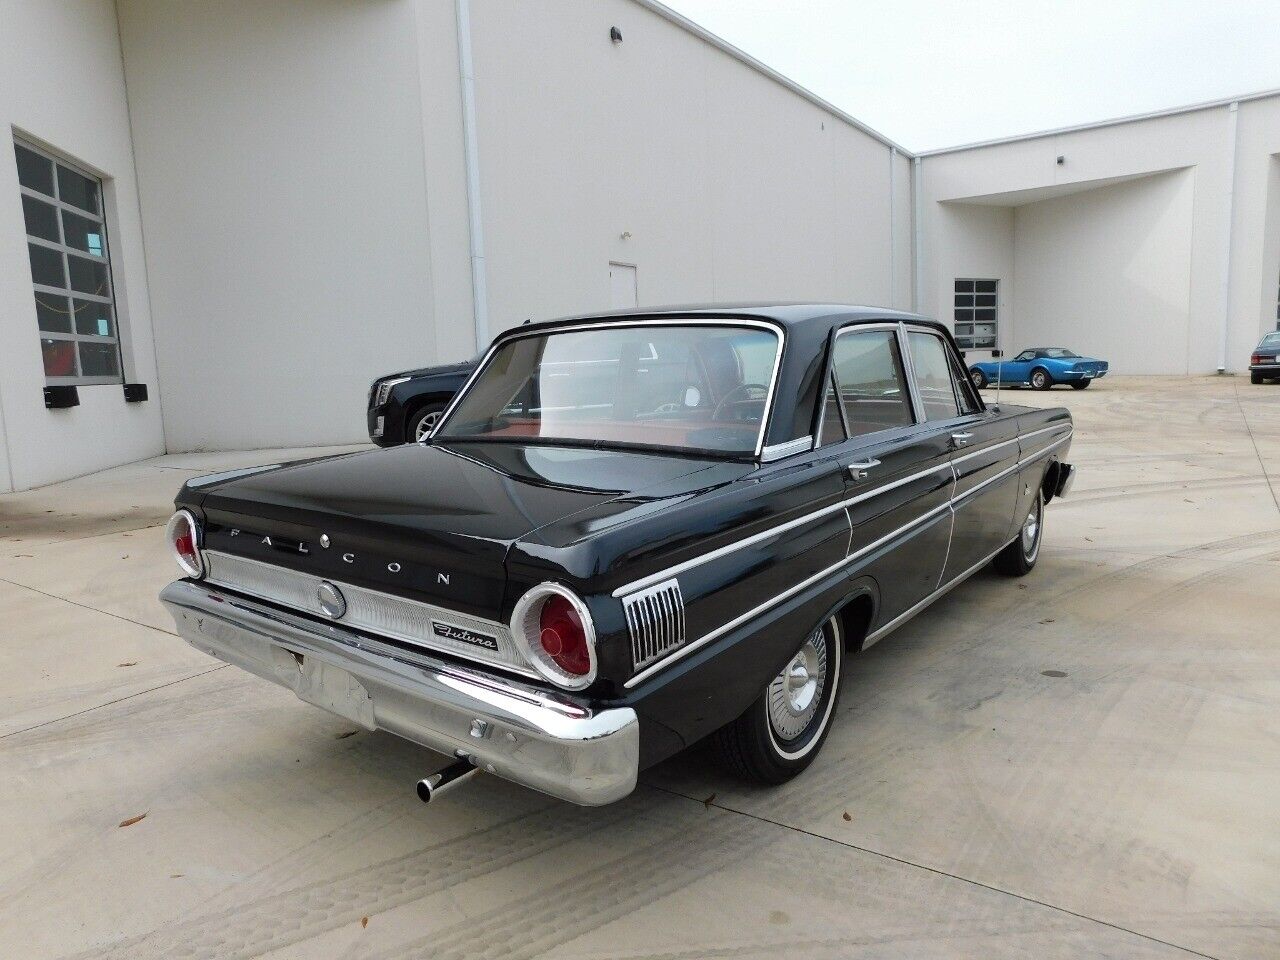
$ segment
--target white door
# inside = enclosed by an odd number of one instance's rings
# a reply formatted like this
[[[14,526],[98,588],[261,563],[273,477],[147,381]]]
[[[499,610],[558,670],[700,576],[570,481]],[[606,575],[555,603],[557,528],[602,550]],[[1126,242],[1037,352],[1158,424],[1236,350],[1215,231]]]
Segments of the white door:
[[[624,309],[638,306],[638,300],[636,266],[612,262],[609,265],[610,291],[610,304],[612,309]]]

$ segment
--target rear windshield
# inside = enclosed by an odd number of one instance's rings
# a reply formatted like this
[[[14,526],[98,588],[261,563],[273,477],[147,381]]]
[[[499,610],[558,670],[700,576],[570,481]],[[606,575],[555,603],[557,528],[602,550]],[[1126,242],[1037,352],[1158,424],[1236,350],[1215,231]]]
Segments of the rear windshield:
[[[1280,346],[1280,332],[1267,334],[1261,341],[1260,346],[1271,347],[1276,346]]]
[[[725,324],[690,324],[633,324],[530,335],[508,341],[498,348],[437,433],[434,439],[654,448],[752,455],[759,445],[774,386],[779,347],[779,335],[771,329]]]
[[[1043,352],[1047,358],[1077,358],[1078,354],[1063,348],[1046,348]]]

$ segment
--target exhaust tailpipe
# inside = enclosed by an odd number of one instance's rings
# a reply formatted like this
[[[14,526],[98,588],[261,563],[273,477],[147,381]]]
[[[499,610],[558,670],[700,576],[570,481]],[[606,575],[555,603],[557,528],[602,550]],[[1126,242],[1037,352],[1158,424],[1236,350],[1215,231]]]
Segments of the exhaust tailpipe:
[[[480,771],[479,767],[475,766],[471,759],[464,757],[419,781],[416,787],[417,795],[423,803],[428,803],[465,781]]]

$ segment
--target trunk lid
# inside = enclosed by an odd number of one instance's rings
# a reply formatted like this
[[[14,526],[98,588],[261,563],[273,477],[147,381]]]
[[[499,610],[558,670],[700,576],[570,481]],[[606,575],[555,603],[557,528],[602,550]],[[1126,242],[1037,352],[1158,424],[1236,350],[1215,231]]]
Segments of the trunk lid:
[[[542,527],[621,497],[633,498],[652,488],[664,495],[697,483],[694,477],[718,462],[634,452],[507,444],[410,445],[297,463],[184,490],[182,499],[205,512],[204,548],[281,566],[329,579],[432,602],[480,617],[497,618],[503,604],[506,553],[513,542]]]

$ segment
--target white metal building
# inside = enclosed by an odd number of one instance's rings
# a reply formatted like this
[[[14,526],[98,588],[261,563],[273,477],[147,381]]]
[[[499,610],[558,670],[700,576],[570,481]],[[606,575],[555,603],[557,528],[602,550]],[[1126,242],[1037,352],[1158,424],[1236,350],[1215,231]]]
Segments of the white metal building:
[[[363,439],[365,390],[376,374],[470,355],[496,331],[524,320],[621,305],[756,299],[837,300],[910,307],[960,322],[967,337],[993,336],[1003,348],[1050,340],[1107,357],[1118,372],[1239,371],[1257,334],[1275,323],[1280,254],[1280,98],[1261,96],[1149,118],[917,156],[650,0],[206,0],[0,0],[0,123],[13,143],[0,154],[0,490],[23,489],[169,451],[342,443]],[[47,408],[45,387],[74,388],[79,405]],[[128,402],[122,383],[146,385],[147,400]]]
[[[1006,351],[1039,345],[1059,345],[1109,360],[1117,373],[1186,374],[1243,370],[1262,332],[1280,327],[1280,90],[1147,115],[932,152],[916,159],[921,206],[916,248],[919,309],[957,322],[956,332],[977,349],[998,342]]]

